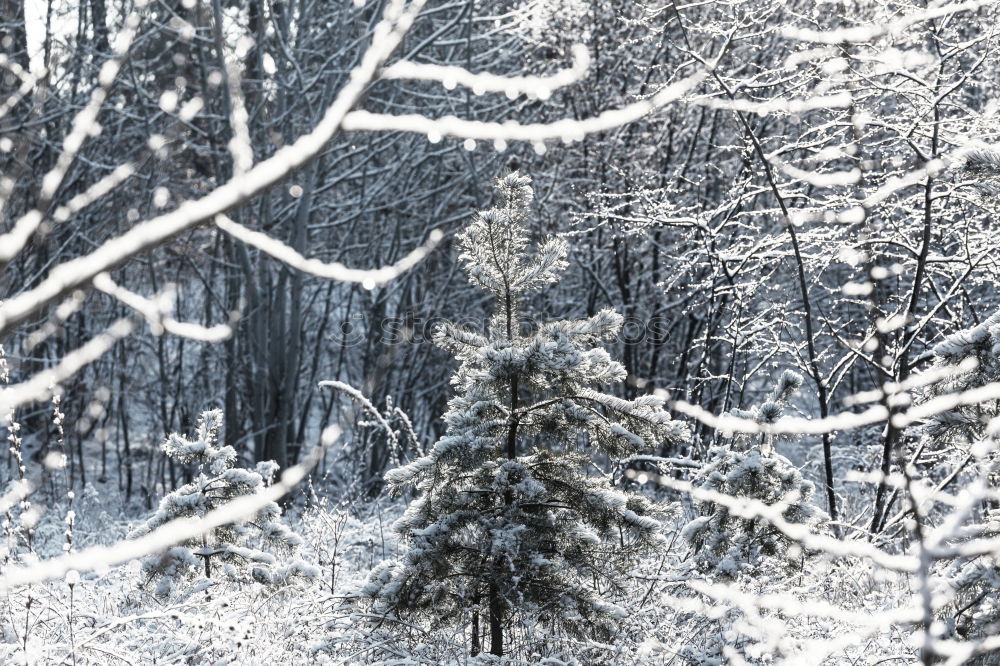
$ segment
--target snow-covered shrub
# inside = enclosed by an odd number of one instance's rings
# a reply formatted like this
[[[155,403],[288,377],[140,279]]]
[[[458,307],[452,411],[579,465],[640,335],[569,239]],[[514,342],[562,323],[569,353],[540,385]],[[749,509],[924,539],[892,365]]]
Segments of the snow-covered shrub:
[[[775,453],[764,455],[758,447],[744,452],[725,447],[714,447],[710,450],[708,463],[695,475],[694,483],[697,488],[733,497],[756,500],[768,505],[784,504],[781,514],[784,521],[818,527],[826,518],[825,513],[812,502],[814,487],[787,458]],[[697,567],[702,571],[733,578],[746,569],[756,567],[766,558],[777,558],[791,565],[795,565],[801,552],[787,536],[762,518],[745,518],[735,515],[723,504],[701,499],[698,503],[700,515],[683,527],[682,536],[691,546]]]
[[[783,504],[781,515],[785,521],[817,528],[827,518],[825,513],[813,503],[814,487],[788,459],[774,452],[768,434],[756,436],[745,435],[732,439],[728,446],[718,446],[710,449],[706,463],[695,475],[692,482],[697,489],[736,498],[754,500],[767,505]],[[794,565],[802,552],[789,538],[763,518],[747,518],[734,515],[726,504],[699,498],[697,505],[700,514],[683,527],[682,536],[691,545],[695,566],[702,572],[734,579],[745,571],[751,571],[766,560],[770,562],[778,561]],[[740,411],[737,415],[764,423],[773,423],[779,418],[791,395],[801,384],[801,376],[786,370],[769,399],[749,411]]]
[[[938,609],[937,613],[951,638],[972,641],[980,641],[1000,632],[1000,560],[995,556],[988,555],[960,559],[950,563],[941,569],[942,592],[950,598],[950,602]],[[996,664],[1000,651],[992,650],[988,653],[965,663],[971,666],[984,666]],[[991,536],[1000,536],[1000,524],[992,524]]]
[[[612,635],[622,611],[605,590],[626,589],[625,574],[638,557],[660,546],[660,506],[640,495],[613,488],[605,475],[591,473],[600,454],[616,459],[687,437],[686,428],[670,419],[659,398],[648,396],[629,401],[596,391],[595,387],[623,381],[627,372],[598,344],[619,332],[623,318],[609,309],[580,321],[555,321],[525,333],[517,316],[521,295],[557,281],[568,248],[561,239],[548,239],[532,256],[524,223],[533,196],[529,179],[514,172],[496,181],[502,198],[497,206],[480,214],[459,238],[463,261],[472,281],[492,293],[497,303],[487,336],[447,324],[438,331],[435,342],[453,353],[462,364],[452,379],[457,392],[444,416],[448,430],[426,455],[385,475],[392,489],[415,488],[420,494],[396,525],[407,546],[401,558],[376,568],[363,592],[381,613],[417,613],[434,627],[468,624],[473,655],[480,649],[480,617],[490,633],[490,652],[503,654],[505,632],[526,622],[577,636]]]
[[[929,478],[953,479],[964,472],[965,478],[985,474],[994,488],[1000,481],[1000,456],[998,450],[1000,435],[994,423],[1000,413],[1000,401],[993,399],[957,405],[934,415],[922,424],[919,444],[924,452],[920,459],[921,467]],[[1000,604],[997,593],[1000,588],[1000,558],[990,554],[942,561],[937,568],[942,594],[951,600],[937,610],[938,616],[952,637],[964,640],[979,640],[1000,631]],[[996,312],[978,325],[952,333],[934,347],[935,363],[930,373],[943,373],[943,378],[930,386],[923,397],[926,402],[940,396],[969,391],[1000,380],[1000,312]],[[966,526],[966,534],[980,537],[1000,537],[1000,512],[995,501],[986,501],[972,524]],[[996,664],[997,655],[993,651],[967,664]]]
[[[241,582],[253,581],[264,584],[282,584],[296,578],[311,579],[317,574],[317,570],[294,556],[302,539],[282,522],[280,506],[271,501],[251,517],[209,530],[198,539],[182,543],[143,560],[143,569],[149,578],[158,580],[157,596],[167,596],[178,581],[203,575],[205,579],[219,579]],[[236,453],[231,446],[218,446],[218,433],[223,421],[222,410],[210,410],[201,414],[193,441],[175,433],[168,437],[162,447],[165,454],[178,462],[196,465],[195,479],[163,497],[155,514],[133,533],[134,537],[142,536],[175,519],[201,517],[237,498],[257,494],[268,485],[277,469],[273,462],[258,463],[255,470],[235,467]]]

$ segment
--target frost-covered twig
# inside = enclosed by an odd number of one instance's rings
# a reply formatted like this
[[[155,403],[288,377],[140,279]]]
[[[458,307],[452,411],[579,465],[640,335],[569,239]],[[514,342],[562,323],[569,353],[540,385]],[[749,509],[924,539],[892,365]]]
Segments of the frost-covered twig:
[[[25,479],[19,479],[12,482],[5,493],[0,498],[0,514],[4,514],[31,494],[33,488],[29,480]]]
[[[318,383],[318,386],[330,388],[337,392],[344,394],[356,402],[364,410],[375,418],[381,429],[385,431],[395,447],[397,437],[396,433],[392,428],[381,413],[362,392],[351,386],[342,382],[331,380],[326,380]]]
[[[820,434],[860,428],[885,421],[890,418],[889,410],[882,405],[874,405],[860,412],[843,412],[823,418],[783,417],[773,423],[761,423],[753,419],[743,418],[729,413],[717,415],[701,407],[682,400],[667,400],[669,407],[727,435],[735,433],[760,434]],[[992,382],[977,388],[937,396],[891,416],[893,424],[899,428],[905,427],[961,406],[980,404],[992,400],[1000,399],[1000,382]]]
[[[819,434],[854,429],[885,421],[889,416],[888,410],[881,405],[876,405],[860,412],[844,412],[817,419],[798,417],[783,417],[773,423],[762,423],[753,419],[743,418],[728,413],[717,415],[701,407],[682,400],[667,401],[670,408],[699,421],[727,435],[735,433],[757,434],[761,433],[774,434]]]
[[[835,45],[853,42],[871,42],[883,36],[897,36],[915,24],[962,12],[974,11],[982,7],[994,4],[997,0],[966,0],[968,1],[929,7],[891,21],[828,31],[788,27],[781,31],[786,38],[823,44]]]
[[[10,59],[7,54],[0,53],[0,68],[5,68],[17,77],[21,82],[20,87],[0,103],[0,121],[29,94],[34,89],[37,84],[38,80],[28,72],[23,69],[20,64]]]
[[[89,103],[74,117],[72,129],[63,142],[63,149],[60,153],[55,164],[43,177],[37,206],[17,220],[10,232],[0,235],[0,266],[6,264],[22,250],[40,226],[44,218],[44,210],[52,200],[86,139],[99,131],[98,116],[139,26],[139,15],[133,12],[125,21],[125,26],[119,37],[118,55],[104,63],[99,74],[99,86],[93,91]]]
[[[64,222],[69,220],[71,216],[79,212],[113,190],[136,172],[133,164],[126,163],[121,165],[89,187],[83,192],[74,196],[67,204],[58,207],[53,214],[53,219],[57,222]]]
[[[761,115],[778,113],[789,114],[803,113],[810,110],[844,108],[851,105],[851,97],[849,93],[844,92],[831,95],[818,95],[801,99],[788,99],[780,98],[761,101],[740,98],[734,99],[726,99],[714,97],[690,99],[691,104],[709,108],[754,113]]]
[[[360,110],[349,113],[343,123],[344,129],[357,131],[362,130],[373,131],[377,130],[400,131],[423,134],[434,140],[447,136],[477,140],[542,142],[550,139],[579,140],[586,135],[618,127],[635,121],[656,110],[681,99],[706,78],[708,73],[701,71],[668,86],[650,98],[632,103],[621,108],[609,110],[588,118],[577,120],[566,118],[547,123],[522,124],[514,121],[500,123],[475,121],[450,116],[434,119],[421,114],[383,114]]]
[[[98,359],[110,350],[116,342],[130,334],[134,328],[134,324],[129,318],[120,318],[104,331],[73,351],[67,354],[53,367],[39,372],[23,382],[12,385],[0,393],[0,414],[27,403],[47,400],[53,394],[53,387],[65,381],[87,365]]]

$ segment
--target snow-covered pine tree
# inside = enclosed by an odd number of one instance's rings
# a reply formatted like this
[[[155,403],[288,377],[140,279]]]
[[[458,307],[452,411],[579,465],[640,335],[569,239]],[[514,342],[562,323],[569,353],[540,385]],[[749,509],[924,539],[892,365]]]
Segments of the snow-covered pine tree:
[[[773,451],[772,434],[738,435],[726,446],[713,447],[704,466],[697,472],[692,482],[695,487],[737,498],[753,499],[768,505],[787,503],[781,515],[786,521],[818,527],[828,517],[812,500],[814,487],[789,460]],[[698,500],[697,505],[700,515],[689,522],[682,531],[682,535],[692,548],[694,563],[701,572],[734,579],[742,572],[751,570],[765,560],[794,563],[789,556],[796,552],[792,541],[776,528],[760,518],[748,519],[733,515],[725,505],[707,500]],[[773,423],[780,418],[791,396],[802,384],[801,375],[785,370],[774,390],[766,401],[750,410],[735,410],[734,415],[762,423]]]
[[[996,426],[1000,410],[1000,401],[994,399],[959,405],[930,417],[922,426],[919,462],[930,477],[954,480],[962,470],[969,476],[987,474],[993,488],[1000,482],[1000,430]],[[1000,627],[1000,604],[996,593],[1000,585],[1000,558],[993,554],[976,554],[941,563],[938,572],[942,595],[951,597],[951,601],[938,609],[938,614],[949,635],[966,640],[981,639],[995,634]],[[934,347],[935,362],[929,373],[941,372],[944,378],[928,387],[923,400],[968,391],[1000,380],[1000,310],[977,325],[951,334]],[[995,502],[987,502],[976,523],[965,528],[970,538],[985,539],[1000,536],[1000,513]],[[976,666],[996,663],[997,652],[967,662]]]
[[[197,540],[182,543],[143,561],[143,569],[150,579],[158,579],[156,596],[167,596],[178,581],[203,575],[205,579],[223,579],[237,582],[254,581],[264,584],[283,584],[296,578],[311,579],[319,573],[316,569],[295,557],[295,551],[303,540],[281,521],[281,508],[271,501],[250,518],[212,529]],[[133,533],[133,537],[141,536],[174,519],[200,517],[236,498],[258,494],[269,484],[278,467],[272,462],[259,462],[254,470],[235,467],[236,453],[231,446],[218,446],[218,434],[223,422],[222,410],[210,410],[201,414],[193,441],[175,433],[168,436],[162,447],[164,454],[181,463],[197,465],[197,473],[193,480],[165,496],[154,514]]]
[[[995,472],[1000,459],[997,449],[1000,442],[1000,400],[991,399],[958,405],[929,417],[922,427],[921,451],[927,451],[922,461],[929,469],[951,469],[972,462],[972,446],[984,440],[992,440],[984,460],[974,461],[974,467],[991,466]],[[1000,380],[1000,309],[980,323],[947,336],[933,348],[934,362],[931,372],[942,374],[942,378],[928,386],[921,398],[925,401],[941,396],[969,391]],[[972,180],[976,189],[986,197],[993,197],[993,204],[1000,204],[1000,150],[996,147],[982,147],[967,152],[959,164],[959,174]],[[993,483],[1000,481],[1000,474],[993,473]],[[942,458],[949,459],[950,465],[941,465]]]
[[[427,455],[387,473],[386,480],[395,491],[415,487],[419,494],[395,526],[409,547],[400,559],[375,569],[364,591],[383,612],[417,613],[437,624],[456,624],[470,617],[472,654],[480,650],[479,617],[488,619],[491,654],[503,655],[505,627],[517,620],[561,628],[579,637],[609,632],[618,609],[595,592],[594,581],[614,590],[631,560],[660,543],[660,507],[643,496],[612,488],[607,476],[592,472],[601,457],[623,457],[689,434],[663,410],[661,400],[650,395],[627,401],[594,389],[623,381],[627,373],[598,343],[617,334],[623,318],[609,309],[583,320],[555,321],[527,331],[517,316],[523,294],[555,282],[566,265],[567,244],[559,238],[548,239],[532,253],[524,224],[533,196],[530,179],[515,172],[498,179],[499,203],[478,215],[459,237],[460,258],[473,283],[492,293],[496,306],[485,336],[448,324],[437,330],[435,342],[455,355],[461,365],[451,380],[456,392],[444,417],[448,429]]]

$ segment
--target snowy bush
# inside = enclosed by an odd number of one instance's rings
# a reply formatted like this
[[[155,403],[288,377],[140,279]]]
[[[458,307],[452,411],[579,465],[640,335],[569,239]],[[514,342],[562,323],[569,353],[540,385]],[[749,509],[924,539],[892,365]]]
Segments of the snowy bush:
[[[775,453],[765,455],[757,448],[746,451],[736,451],[726,447],[712,447],[705,466],[695,475],[695,488],[739,499],[744,498],[782,507],[781,515],[785,521],[817,528],[827,517],[813,502],[814,486],[784,457]],[[700,514],[685,526],[682,535],[691,546],[698,570],[733,579],[748,569],[752,570],[761,565],[772,566],[776,563],[794,566],[800,563],[802,551],[792,540],[762,518],[745,518],[732,514],[728,506],[707,500],[699,500],[698,505]]]
[[[1000,457],[996,451],[1000,438],[995,425],[1000,409],[1000,400],[991,399],[955,405],[934,415],[923,423],[917,450],[921,455],[915,458],[929,478],[937,480],[941,489],[961,478],[971,480],[975,475],[984,476],[994,488],[1000,479]],[[1000,562],[994,553],[943,560],[936,566],[937,590],[947,602],[938,609],[937,615],[952,638],[979,641],[1000,631],[1000,606],[997,602],[997,590],[1000,586]],[[924,402],[952,394],[976,390],[983,386],[1000,380],[1000,312],[996,312],[978,325],[952,333],[934,347],[934,372],[942,376],[924,392]],[[974,519],[965,528],[965,537],[994,538],[1000,537],[1000,511],[994,498],[972,513]],[[996,652],[991,652],[968,663],[977,665],[995,664]]]
[[[162,553],[145,558],[143,568],[148,577],[157,580],[156,596],[167,597],[177,582],[204,575],[198,587],[203,587],[211,580],[221,579],[238,582],[255,582],[269,585],[286,583],[296,579],[312,579],[318,571],[293,555],[303,540],[281,521],[281,508],[273,501],[250,518],[209,530],[200,539],[179,544]],[[196,466],[196,474],[193,480],[165,496],[161,501],[158,509],[132,536],[139,537],[172,520],[180,518],[198,518],[236,498],[257,494],[270,482],[276,470],[274,462],[259,462],[254,471],[235,467],[236,453],[231,446],[218,446],[218,436],[223,417],[221,410],[210,410],[202,413],[193,441],[179,434],[171,434],[163,444],[165,454],[178,462]]]
[[[770,435],[737,437],[726,446],[717,446],[710,449],[706,463],[695,473],[692,483],[698,490],[731,498],[753,500],[769,506],[782,505],[781,516],[786,522],[807,525],[815,529],[828,517],[813,503],[814,487],[787,458],[774,452]],[[682,536],[691,546],[695,565],[699,571],[731,579],[765,564],[795,565],[801,561],[802,550],[781,531],[761,517],[746,518],[733,514],[729,506],[709,499],[697,499],[699,515],[683,527]],[[754,409],[737,413],[760,423],[774,423],[781,415],[791,395],[801,384],[801,377],[791,372],[785,372],[769,398]]]

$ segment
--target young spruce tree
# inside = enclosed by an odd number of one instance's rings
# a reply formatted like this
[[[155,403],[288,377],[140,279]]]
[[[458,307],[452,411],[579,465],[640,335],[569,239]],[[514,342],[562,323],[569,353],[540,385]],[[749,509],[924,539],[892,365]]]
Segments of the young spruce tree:
[[[620,610],[597,595],[595,581],[606,587],[617,584],[631,561],[660,542],[659,506],[642,496],[612,488],[607,476],[593,473],[598,462],[650,449],[668,439],[678,441],[688,436],[684,426],[672,420],[652,395],[626,401],[594,389],[624,380],[627,372],[597,344],[616,335],[623,318],[609,309],[583,320],[550,322],[528,331],[517,316],[523,295],[555,282],[566,265],[567,245],[559,238],[548,239],[532,253],[524,224],[533,196],[530,179],[515,172],[498,179],[499,204],[479,214],[459,238],[460,258],[473,283],[491,292],[496,303],[486,336],[447,324],[436,332],[435,342],[455,355],[461,364],[451,381],[457,391],[445,415],[446,433],[426,455],[385,475],[392,489],[415,488],[419,493],[395,527],[409,546],[401,559],[376,568],[365,591],[382,612],[417,613],[437,624],[454,624],[471,617],[472,654],[480,651],[479,617],[488,620],[491,654],[503,655],[505,628],[518,621],[560,627],[576,636],[608,634],[613,628],[612,620]]]

